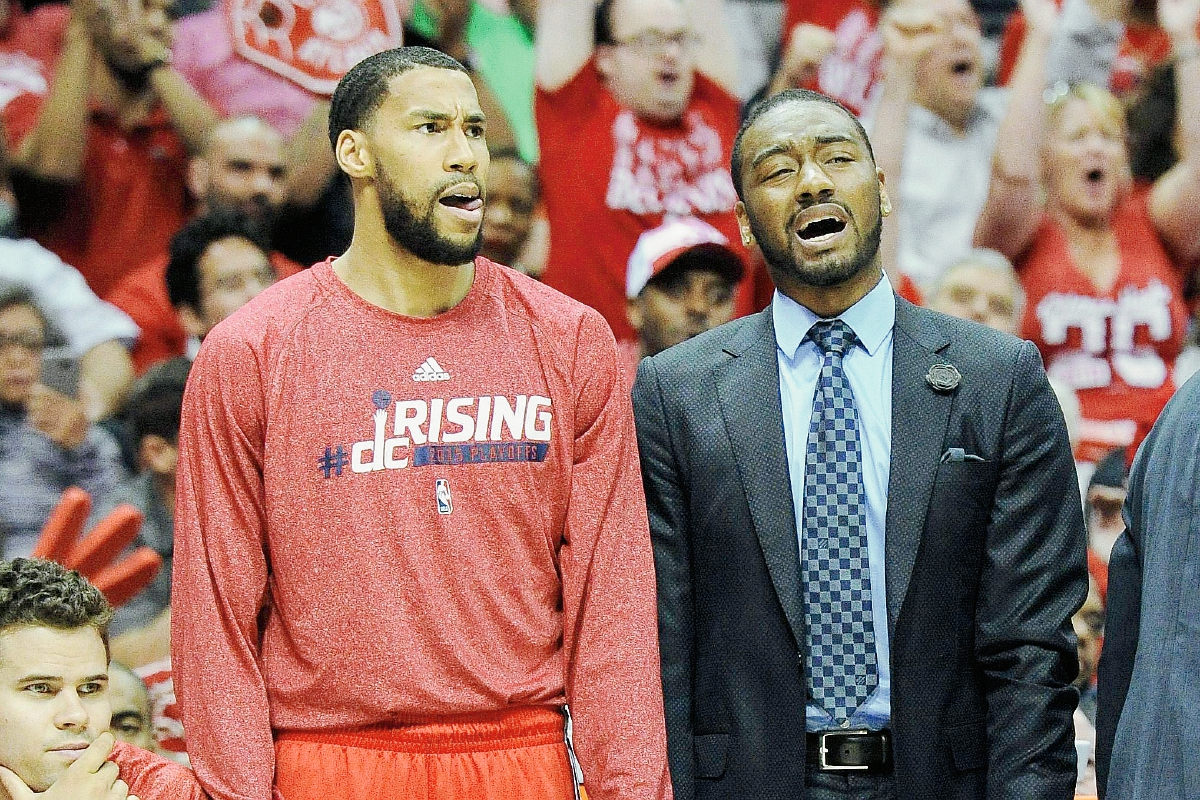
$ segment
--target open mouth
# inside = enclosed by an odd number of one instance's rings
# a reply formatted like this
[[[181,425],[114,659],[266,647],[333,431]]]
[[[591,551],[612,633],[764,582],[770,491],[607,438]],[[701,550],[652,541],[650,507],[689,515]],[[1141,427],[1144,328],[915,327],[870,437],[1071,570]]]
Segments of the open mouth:
[[[483,208],[483,201],[481,196],[477,193],[473,194],[467,193],[453,193],[439,198],[439,203],[445,206],[466,211],[476,211]]]
[[[1085,178],[1089,183],[1096,184],[1102,182],[1105,177],[1105,173],[1102,169],[1094,168],[1085,172]]]
[[[975,65],[973,61],[968,59],[961,59],[952,63],[951,68],[952,73],[957,76],[962,76],[970,74],[975,71]]]
[[[830,216],[823,216],[804,223],[798,230],[798,235],[802,240],[810,241],[837,234],[843,231],[846,226],[846,221]]]

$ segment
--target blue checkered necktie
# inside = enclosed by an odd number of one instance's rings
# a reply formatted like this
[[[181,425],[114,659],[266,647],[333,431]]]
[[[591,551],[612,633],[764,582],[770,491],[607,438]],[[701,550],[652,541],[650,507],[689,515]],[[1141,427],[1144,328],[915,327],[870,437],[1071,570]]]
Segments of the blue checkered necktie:
[[[804,492],[802,565],[805,594],[810,699],[829,713],[839,725],[847,721],[878,684],[866,532],[866,498],[863,483],[857,409],[842,362],[844,354],[857,342],[854,332],[840,319],[816,321],[805,337],[815,342],[823,354],[807,442]]]

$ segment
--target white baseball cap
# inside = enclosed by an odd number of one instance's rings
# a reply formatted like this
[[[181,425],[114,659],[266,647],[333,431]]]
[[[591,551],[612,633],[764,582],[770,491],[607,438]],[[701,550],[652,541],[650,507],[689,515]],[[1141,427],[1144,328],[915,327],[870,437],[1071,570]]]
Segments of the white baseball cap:
[[[741,279],[744,267],[741,259],[730,246],[728,238],[710,224],[693,217],[673,217],[667,219],[660,225],[641,234],[628,260],[626,280],[626,296],[631,299],[637,297],[652,278],[660,273],[686,252],[701,251],[706,255],[704,266],[727,277],[735,283]]]

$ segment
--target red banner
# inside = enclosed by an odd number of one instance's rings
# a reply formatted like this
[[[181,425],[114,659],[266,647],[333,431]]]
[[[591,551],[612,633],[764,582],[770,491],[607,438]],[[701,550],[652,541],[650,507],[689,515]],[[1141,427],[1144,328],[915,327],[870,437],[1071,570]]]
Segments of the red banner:
[[[227,0],[226,5],[235,50],[244,57],[318,94],[331,95],[341,77],[358,62],[374,54],[401,45],[402,27],[395,0]]]

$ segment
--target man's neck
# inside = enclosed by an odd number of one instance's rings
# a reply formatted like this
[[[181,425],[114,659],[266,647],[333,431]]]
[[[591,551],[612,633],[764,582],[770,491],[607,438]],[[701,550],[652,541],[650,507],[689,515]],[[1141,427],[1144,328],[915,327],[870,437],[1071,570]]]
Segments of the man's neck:
[[[397,246],[384,230],[368,232],[357,226],[349,249],[332,263],[334,271],[350,290],[368,302],[397,314],[421,318],[432,317],[452,309],[466,297],[474,281],[475,271],[474,261],[452,266],[430,263]]]
[[[835,317],[850,308],[869,293],[879,282],[883,275],[881,267],[877,264],[872,267],[864,269],[844,283],[834,286],[819,287],[788,280],[777,280],[776,283],[781,293],[808,309],[821,318],[826,319]]]

